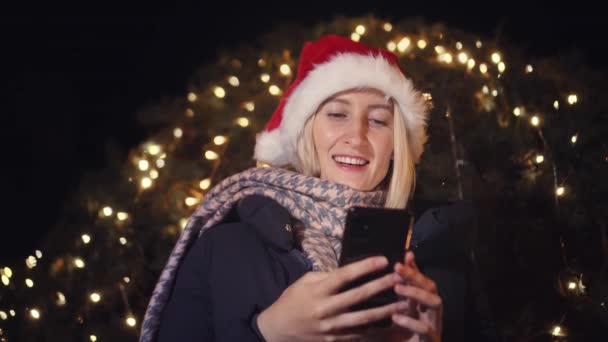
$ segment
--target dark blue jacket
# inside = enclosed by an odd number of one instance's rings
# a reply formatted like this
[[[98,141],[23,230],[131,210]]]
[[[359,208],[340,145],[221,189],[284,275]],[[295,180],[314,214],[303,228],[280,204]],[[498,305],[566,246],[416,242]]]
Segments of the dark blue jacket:
[[[260,341],[261,337],[255,323],[258,314],[273,303],[287,287],[312,268],[310,263],[295,245],[291,227],[296,223],[284,208],[269,198],[258,196],[251,196],[242,200],[222,223],[209,229],[191,246],[180,267],[172,293],[162,317],[158,341]],[[483,340],[495,340],[494,331],[487,314],[483,297],[473,282],[465,234],[475,222],[475,212],[469,202],[446,203],[439,206],[437,202],[417,202],[413,206],[415,221],[411,244],[422,272],[436,282],[444,307],[444,341]]]

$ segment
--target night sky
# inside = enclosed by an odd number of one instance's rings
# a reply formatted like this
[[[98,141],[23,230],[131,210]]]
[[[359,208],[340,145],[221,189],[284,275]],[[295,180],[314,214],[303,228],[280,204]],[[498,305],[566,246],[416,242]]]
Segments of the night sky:
[[[398,1],[397,5],[374,3],[374,7],[342,2],[322,6],[299,2],[296,10],[264,2],[265,12],[228,3],[230,9],[185,6],[164,11],[162,15],[120,15],[117,9],[113,15],[52,15],[44,16],[0,14],[0,71],[2,134],[2,217],[0,237],[0,264],[27,256],[37,247],[54,221],[67,194],[76,187],[83,172],[104,167],[104,142],[111,140],[127,149],[135,146],[146,138],[146,133],[137,125],[134,115],[139,107],[157,102],[163,96],[185,96],[188,82],[197,66],[213,62],[218,49],[244,44],[261,34],[272,31],[277,22],[295,22],[310,26],[319,20],[330,20],[336,15],[362,16],[372,13],[381,18],[399,20],[406,15],[422,17],[429,22],[442,22],[450,26],[492,38],[499,32],[501,40],[520,47],[531,56],[549,56],[578,50],[591,68],[608,70],[603,61],[607,28],[602,12],[581,3],[555,8],[555,4],[533,8],[519,7],[505,10],[504,14],[485,5],[449,8],[434,3],[416,8],[406,1]],[[477,8],[485,8],[488,13],[480,12]]]

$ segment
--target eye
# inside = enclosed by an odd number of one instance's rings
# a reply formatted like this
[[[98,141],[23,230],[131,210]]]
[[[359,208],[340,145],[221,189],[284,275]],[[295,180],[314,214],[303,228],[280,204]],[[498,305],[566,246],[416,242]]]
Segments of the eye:
[[[346,117],[346,114],[338,112],[333,113],[331,112],[327,114],[330,118],[334,118],[339,119]]]
[[[378,119],[369,119],[372,125],[377,126],[385,126],[387,125],[386,121]]]

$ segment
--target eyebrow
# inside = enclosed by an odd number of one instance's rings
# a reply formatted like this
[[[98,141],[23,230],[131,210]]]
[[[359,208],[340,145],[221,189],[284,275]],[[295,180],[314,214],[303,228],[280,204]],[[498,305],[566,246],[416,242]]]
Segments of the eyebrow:
[[[386,104],[372,104],[367,107],[369,109],[386,109],[387,111],[391,111],[392,109],[392,107]],[[327,102],[327,103],[332,102],[338,102],[347,105],[351,105],[351,102],[347,100],[338,98],[335,98],[328,101]]]

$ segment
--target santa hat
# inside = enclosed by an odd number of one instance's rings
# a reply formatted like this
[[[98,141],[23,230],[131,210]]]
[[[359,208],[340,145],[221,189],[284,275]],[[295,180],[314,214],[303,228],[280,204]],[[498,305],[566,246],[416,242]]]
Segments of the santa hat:
[[[358,88],[372,88],[380,91],[394,100],[404,118],[410,150],[417,164],[426,142],[427,110],[423,97],[414,88],[412,81],[408,79],[399,64],[397,56],[387,50],[373,47],[336,35],[325,35],[315,42],[307,42],[302,49],[296,78],[284,94],[277,108],[257,140],[254,155],[255,160],[276,166],[293,165],[297,164],[297,142],[309,117],[314,114],[323,101],[342,91]]]

